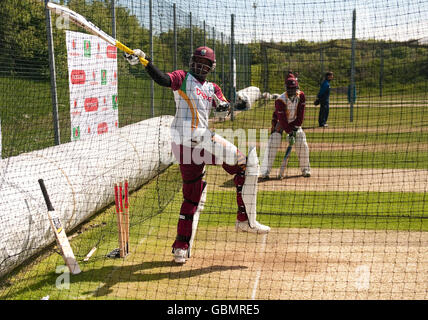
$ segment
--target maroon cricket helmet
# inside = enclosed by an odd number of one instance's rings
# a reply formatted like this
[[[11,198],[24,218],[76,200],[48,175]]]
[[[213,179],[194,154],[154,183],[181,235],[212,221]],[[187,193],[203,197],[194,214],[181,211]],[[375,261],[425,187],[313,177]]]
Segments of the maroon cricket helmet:
[[[203,47],[198,47],[194,52],[191,58],[190,63],[190,67],[193,73],[194,73],[201,76],[206,76],[209,72],[214,70],[216,65],[216,59],[214,51],[210,48],[206,46],[201,46]],[[200,62],[196,62],[195,59],[197,57],[204,58],[210,61],[212,65],[208,65]]]
[[[298,88],[299,85],[297,80],[294,75],[291,75],[289,74],[285,82],[286,89],[287,88]]]

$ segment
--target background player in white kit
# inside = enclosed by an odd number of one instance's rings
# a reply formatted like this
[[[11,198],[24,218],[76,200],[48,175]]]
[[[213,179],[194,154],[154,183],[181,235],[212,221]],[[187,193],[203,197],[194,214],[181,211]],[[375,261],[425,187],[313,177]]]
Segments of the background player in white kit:
[[[176,113],[171,128],[173,140],[172,145],[172,150],[179,164],[183,182],[183,201],[180,212],[177,229],[177,237],[173,244],[174,261],[178,263],[185,263],[190,255],[200,213],[203,209],[206,195],[206,182],[202,180],[206,164],[217,165],[222,165],[226,172],[233,175],[237,193],[237,202],[238,208],[235,226],[237,231],[260,233],[266,233],[270,231],[270,227],[261,224],[256,220],[257,186],[259,171],[259,163],[255,147],[250,149],[247,157],[238,150],[233,144],[209,130],[208,120],[212,107],[218,112],[226,112],[230,107],[219,86],[206,80],[208,73],[214,70],[216,63],[214,51],[208,47],[199,47],[194,52],[189,63],[190,73],[183,70],[177,70],[170,73],[165,73],[156,68],[151,61],[145,68],[153,80],[161,86],[170,87],[174,92],[176,104]],[[141,50],[136,49],[133,55],[125,55],[129,63],[133,65],[139,64],[139,56],[144,57],[150,61]]]
[[[272,117],[271,137],[269,137],[268,144],[261,167],[260,178],[262,180],[269,179],[269,175],[271,170],[278,150],[281,144],[282,132],[284,131],[288,134],[287,139],[290,145],[295,144],[296,151],[303,177],[310,177],[311,173],[310,169],[309,150],[305,134],[301,127],[304,119],[304,114],[306,101],[304,92],[299,89],[299,85],[297,80],[293,74],[288,73],[285,83],[286,90],[275,102],[275,110]]]

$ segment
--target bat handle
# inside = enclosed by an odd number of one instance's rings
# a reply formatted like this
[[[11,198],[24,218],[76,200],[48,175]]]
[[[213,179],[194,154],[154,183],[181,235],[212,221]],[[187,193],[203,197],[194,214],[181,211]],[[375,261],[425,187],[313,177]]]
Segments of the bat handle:
[[[39,179],[38,181],[44,198],[47,206],[48,211],[54,211],[54,209],[51,202],[44,183],[43,179]]]
[[[139,58],[139,59],[141,63],[142,64],[146,67],[148,65],[149,61],[144,58],[140,57]]]

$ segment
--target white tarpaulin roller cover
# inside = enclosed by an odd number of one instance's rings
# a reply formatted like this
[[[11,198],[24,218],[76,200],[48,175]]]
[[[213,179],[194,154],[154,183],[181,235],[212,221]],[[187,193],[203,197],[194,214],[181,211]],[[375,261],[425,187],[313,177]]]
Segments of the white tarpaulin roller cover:
[[[25,260],[55,241],[47,216],[47,208],[37,179],[43,179],[52,203],[67,231],[74,228],[114,200],[113,184],[129,179],[129,191],[134,190],[151,179],[175,161],[171,151],[171,139],[170,128],[173,116],[164,116],[150,119],[121,128],[114,132],[36,151],[5,159],[0,161],[0,224],[0,276],[5,274]]]
[[[259,88],[254,86],[250,86],[250,87],[245,88],[237,92],[237,101],[236,108],[239,110],[244,109],[249,110],[253,106],[255,102],[261,98],[261,92]]]

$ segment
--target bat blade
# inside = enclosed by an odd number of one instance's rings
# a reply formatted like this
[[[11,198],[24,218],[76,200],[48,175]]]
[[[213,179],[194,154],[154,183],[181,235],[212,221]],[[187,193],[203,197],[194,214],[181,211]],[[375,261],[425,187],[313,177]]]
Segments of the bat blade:
[[[134,51],[129,48],[120,42],[109,35],[101,29],[81,15],[70,9],[64,6],[59,5],[51,2],[48,2],[46,7],[53,12],[64,17],[69,19],[70,21],[86,30],[88,32],[94,35],[99,37],[112,45],[125,52],[129,54],[134,54]],[[141,63],[145,66],[148,64],[148,60],[141,57],[139,57]]]
[[[81,27],[90,33],[95,35],[103,39],[113,45],[116,45],[116,40],[110,36],[91,22],[81,15],[70,9],[64,6],[63,6],[50,2],[47,3],[47,8],[53,12],[66,18],[67,18],[75,24]]]
[[[48,210],[48,216],[50,223],[52,229],[53,229],[57,243],[62,255],[65,262],[67,266],[72,274],[79,274],[81,271],[79,266],[76,260],[68,239],[59,217],[57,213],[54,209],[52,205],[44,183],[43,179],[38,179]]]
[[[289,157],[291,153],[292,149],[292,145],[289,145],[285,153],[284,157],[282,161],[281,168],[280,166],[279,178],[282,179],[285,177],[284,174],[286,168],[288,163]]]

